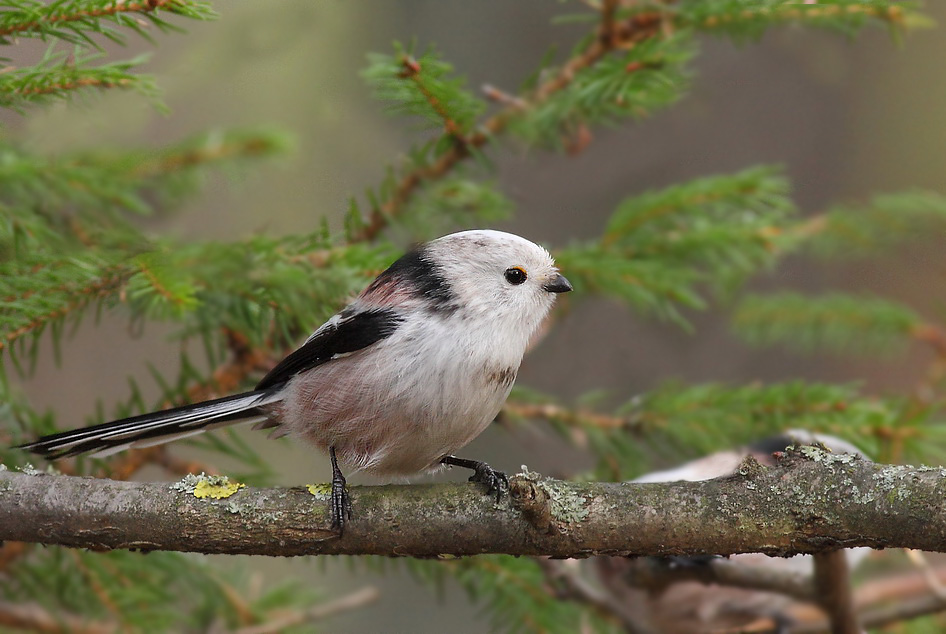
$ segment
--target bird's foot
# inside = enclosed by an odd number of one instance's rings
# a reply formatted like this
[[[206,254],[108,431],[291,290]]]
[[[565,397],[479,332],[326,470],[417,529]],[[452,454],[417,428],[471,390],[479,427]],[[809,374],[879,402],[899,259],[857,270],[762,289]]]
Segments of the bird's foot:
[[[491,467],[485,462],[458,458],[454,456],[446,456],[441,459],[441,463],[446,465],[457,466],[471,469],[475,472],[469,479],[469,481],[486,485],[488,495],[496,495],[497,502],[500,502],[504,489],[508,491],[509,487],[508,478],[504,472],[496,470]]]
[[[349,495],[347,489],[347,483],[345,478],[338,466],[334,446],[330,450],[333,472],[331,491],[331,528],[339,533],[339,538],[343,535],[346,520],[350,520],[352,516],[352,507]]]
[[[346,520],[350,520],[352,516],[352,508],[345,480],[341,479],[340,481],[333,478],[331,496],[331,528],[339,533],[340,537],[343,533]]]

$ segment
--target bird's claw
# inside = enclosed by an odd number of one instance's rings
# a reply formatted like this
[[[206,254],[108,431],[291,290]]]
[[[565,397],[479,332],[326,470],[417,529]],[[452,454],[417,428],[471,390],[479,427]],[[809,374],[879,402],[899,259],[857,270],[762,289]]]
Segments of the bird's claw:
[[[474,473],[469,479],[469,481],[486,485],[488,495],[496,494],[496,502],[500,502],[504,489],[508,491],[509,487],[508,478],[504,472],[495,470],[484,462],[480,462],[474,469]]]

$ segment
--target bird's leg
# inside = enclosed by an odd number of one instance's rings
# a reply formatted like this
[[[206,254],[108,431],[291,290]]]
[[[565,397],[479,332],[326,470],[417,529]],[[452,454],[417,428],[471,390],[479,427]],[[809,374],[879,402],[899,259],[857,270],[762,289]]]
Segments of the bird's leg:
[[[496,494],[497,502],[501,499],[503,488],[508,489],[509,485],[508,479],[505,473],[494,469],[484,462],[460,458],[449,455],[440,459],[441,464],[471,469],[475,472],[469,479],[469,481],[487,485],[487,494]]]
[[[350,520],[352,516],[352,509],[350,499],[348,493],[346,480],[339,467],[337,461],[335,447],[330,447],[329,451],[333,470],[331,496],[331,504],[332,528],[338,530],[340,537],[343,533],[346,519]]]

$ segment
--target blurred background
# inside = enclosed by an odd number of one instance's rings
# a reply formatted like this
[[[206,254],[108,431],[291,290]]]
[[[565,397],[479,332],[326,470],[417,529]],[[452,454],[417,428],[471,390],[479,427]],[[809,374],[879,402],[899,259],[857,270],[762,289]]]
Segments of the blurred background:
[[[209,129],[265,124],[284,129],[296,139],[290,156],[232,177],[218,176],[176,216],[147,221],[153,233],[189,239],[235,239],[259,232],[276,235],[310,232],[324,215],[337,230],[349,198],[376,184],[417,136],[417,128],[384,114],[359,75],[370,51],[389,52],[392,41],[434,43],[474,88],[486,83],[514,92],[552,46],[565,55],[587,26],[552,24],[562,6],[539,0],[463,2],[317,2],[286,0],[280,3],[232,2],[218,5],[219,21],[186,25],[187,33],[161,36],[148,71],[155,74],[172,113],[164,116],[136,95],[107,92],[77,108],[55,105],[24,117],[3,113],[4,133],[39,151],[56,154],[94,146],[157,147]],[[760,163],[785,164],[799,208],[812,214],[838,201],[863,200],[875,193],[920,187],[946,193],[946,82],[943,77],[946,42],[942,29],[916,31],[898,44],[883,29],[869,29],[852,40],[816,30],[784,27],[738,47],[723,39],[704,38],[690,96],[651,119],[596,131],[594,140],[577,156],[533,151],[512,143],[489,148],[498,182],[516,206],[512,220],[494,225],[553,247],[599,235],[606,219],[624,196],[710,174],[731,172]],[[799,378],[860,382],[881,393],[915,385],[925,349],[864,365],[848,358],[749,348],[731,336],[725,313],[688,314],[696,328],[689,334],[675,325],[640,319],[613,302],[590,300],[570,305],[547,338],[525,359],[518,382],[571,400],[591,390],[605,390],[605,402],[619,402],[667,380],[748,382]],[[106,315],[97,326],[88,321],[64,347],[59,368],[47,349],[34,377],[23,384],[31,400],[80,423],[100,399],[107,402],[127,396],[129,374],[159,395],[141,359],[176,368],[178,350],[152,322],[143,333],[131,333],[125,319]],[[369,584],[381,588],[380,601],[335,619],[324,629],[354,632],[386,631],[486,631],[487,619],[450,583],[437,595],[395,571],[380,576],[352,570],[341,561],[219,558],[221,566],[240,566],[263,574],[262,583],[294,576],[332,596]],[[931,288],[941,288],[946,269],[941,249],[911,249],[892,258],[827,269],[791,258],[755,285],[815,291],[834,288],[873,292],[911,303],[923,314],[943,316],[943,301]],[[523,463],[545,474],[567,476],[588,468],[590,459],[541,431],[493,427],[463,452],[512,473]],[[290,485],[328,479],[328,461],[315,452],[248,432],[244,436],[278,467],[277,484]],[[946,4],[930,3],[925,13],[946,23]],[[151,44],[132,38],[133,52],[152,50]],[[436,479],[462,478],[447,472]]]

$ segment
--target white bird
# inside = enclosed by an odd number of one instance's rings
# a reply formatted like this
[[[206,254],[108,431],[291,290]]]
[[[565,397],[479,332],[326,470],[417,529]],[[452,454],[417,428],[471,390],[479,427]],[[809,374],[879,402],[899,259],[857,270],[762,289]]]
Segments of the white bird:
[[[470,480],[486,484],[490,493],[500,494],[507,477],[482,462],[458,458],[453,455],[483,431],[498,414],[513,385],[526,347],[553,305],[556,294],[573,290],[545,249],[517,235],[491,230],[473,230],[448,235],[414,248],[378,276],[352,303],[328,320],[259,382],[253,391],[43,437],[21,447],[54,459],[88,452],[99,457],[129,448],[160,444],[223,426],[255,420],[258,428],[275,428],[273,435],[300,438],[328,452],[332,462],[332,523],[341,533],[352,512],[339,462],[369,473],[400,476],[437,470],[444,464],[474,469]]]

